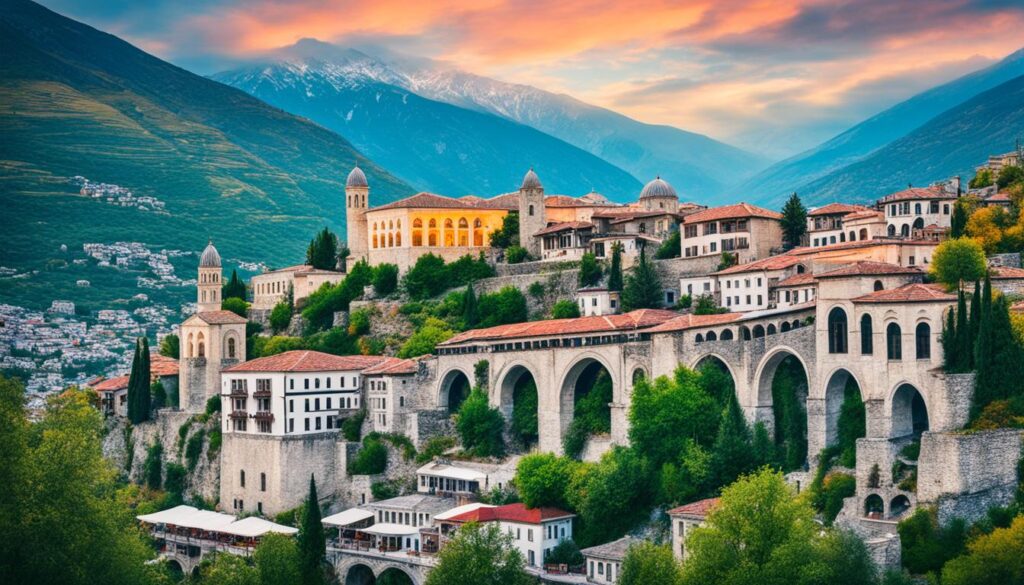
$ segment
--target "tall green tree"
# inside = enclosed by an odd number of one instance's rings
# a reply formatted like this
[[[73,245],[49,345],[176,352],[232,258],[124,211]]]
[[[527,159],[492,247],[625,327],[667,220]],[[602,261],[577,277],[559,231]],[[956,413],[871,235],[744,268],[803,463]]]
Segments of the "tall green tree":
[[[953,212],[951,218],[951,228],[950,237],[954,239],[964,237],[967,224],[969,218],[969,214],[965,204],[958,200],[954,205]]]
[[[656,496],[657,486],[649,462],[634,450],[621,447],[615,447],[603,455],[597,464],[582,464],[572,478],[568,492],[568,502],[580,517],[580,529],[574,532],[574,539],[583,546],[592,546],[612,540],[633,529],[648,519],[650,508]]]
[[[132,368],[129,378],[127,393],[128,417],[134,425],[150,419],[151,401],[150,374],[150,357],[147,337],[142,337],[137,339]]]
[[[320,506],[314,477],[311,473],[308,495],[304,506],[304,510],[298,538],[299,550],[301,562],[302,585],[321,585],[323,581],[323,564],[326,553],[326,541],[321,516]]]
[[[610,291],[622,291],[623,287],[622,254],[622,243],[616,242],[611,245],[612,258],[609,273],[608,287]]]
[[[529,508],[546,507],[553,507],[565,509],[569,507],[568,496],[570,482],[582,464],[569,457],[560,457],[550,453],[538,453],[529,453],[522,457],[516,467],[515,485],[524,504]]]
[[[961,287],[964,282],[969,282],[978,280],[986,274],[986,263],[984,250],[977,240],[970,238],[944,240],[935,250],[930,267],[930,272],[936,280],[945,284],[949,290]]]
[[[456,427],[462,441],[463,448],[468,452],[480,457],[503,456],[505,449],[503,437],[504,419],[499,410],[490,406],[486,394],[478,388],[474,388],[459,409],[456,420]]]
[[[180,338],[175,334],[167,334],[161,341],[159,347],[159,353],[161,355],[175,359],[179,359],[180,353]]]
[[[302,582],[301,565],[301,559],[298,546],[294,538],[281,534],[271,533],[263,536],[253,555],[260,585],[293,585]]]
[[[681,237],[680,230],[676,229],[660,244],[655,256],[656,259],[663,259],[678,258],[681,254]]]
[[[246,296],[246,285],[238,278],[237,271],[233,269],[231,276],[227,283],[222,288],[222,299],[237,298],[245,300]]]
[[[799,246],[807,228],[806,220],[808,211],[795,191],[783,206],[781,223],[783,234],[783,241],[785,249],[790,249]]]
[[[634,384],[628,416],[630,444],[639,452],[646,456],[656,468],[660,468],[664,464],[676,460],[683,451],[688,440],[694,440],[705,446],[713,440],[716,430],[716,420],[703,414],[717,408],[716,401],[701,388],[698,374],[684,367],[679,367],[671,380],[664,376],[651,381],[645,377]]]
[[[465,329],[471,329],[475,327],[479,320],[477,303],[477,299],[474,290],[473,284],[469,283],[463,297],[463,321]]]
[[[750,471],[753,465],[751,446],[751,432],[735,394],[728,396],[728,403],[722,412],[717,434],[712,450],[712,459],[711,463],[714,477],[717,485],[727,485],[731,483],[742,474]]]
[[[602,271],[601,267],[597,262],[595,255],[591,252],[587,252],[582,255],[579,272],[578,279],[579,287],[590,287],[599,283],[602,275]]]
[[[619,578],[618,585],[647,585],[656,583],[660,585],[682,585],[682,568],[668,545],[658,545],[645,541],[633,543],[627,550],[623,562]]]
[[[339,244],[337,236],[330,231],[327,227],[324,227],[311,241],[307,248],[306,259],[306,263],[318,269],[327,270],[336,270],[338,262],[338,252]]]
[[[974,321],[970,321],[964,291],[960,290],[958,294],[957,313],[956,341],[954,361],[955,371],[964,372],[973,369],[974,340],[977,329],[980,325],[980,298],[972,301],[972,311],[978,319]]]
[[[630,311],[645,308],[657,308],[662,305],[663,295],[661,284],[653,264],[646,256],[645,252],[641,250],[639,259],[631,274],[627,277],[624,289],[622,293],[622,303],[624,311]]]
[[[449,585],[453,584],[472,585],[496,584],[509,585],[530,585],[536,581],[523,571],[524,560],[522,555],[512,543],[512,537],[500,529],[497,523],[478,524],[468,523],[460,528],[454,537],[439,552],[437,565],[432,569],[427,578],[426,585]],[[537,558],[536,563],[543,562]]]
[[[520,245],[519,238],[519,219],[518,212],[510,212],[504,216],[501,227],[493,231],[490,236],[490,246],[503,249]]]

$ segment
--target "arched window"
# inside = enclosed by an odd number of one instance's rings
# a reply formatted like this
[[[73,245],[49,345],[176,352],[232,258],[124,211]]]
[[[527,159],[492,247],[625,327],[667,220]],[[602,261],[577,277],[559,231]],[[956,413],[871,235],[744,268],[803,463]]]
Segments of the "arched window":
[[[205,338],[202,332],[200,332],[197,337],[197,352],[196,357],[205,358]]]
[[[227,353],[229,359],[236,359],[236,341],[234,337],[229,337],[227,341]]]
[[[453,247],[455,244],[454,222],[449,218],[444,220],[444,226],[445,230],[443,238],[444,240],[442,245],[449,247]]]
[[[388,243],[388,247],[394,247],[394,235],[393,233],[389,233],[387,239]]]
[[[887,358],[890,360],[902,360],[901,337],[901,330],[898,324],[894,323],[890,323],[887,327],[886,331],[887,345]]]
[[[721,333],[720,340],[726,341],[734,339],[734,335],[732,329],[726,329]]]
[[[430,219],[428,225],[428,246],[434,247],[438,245],[438,241],[437,224],[435,219]]]
[[[828,333],[829,353],[847,353],[847,317],[845,311],[839,307],[835,307],[830,312],[828,318]]]
[[[704,338],[702,334],[698,333],[695,337],[695,343],[702,343],[704,340]]]
[[[803,274],[806,272],[806,268],[803,265],[799,264],[796,266],[796,270],[797,274]]]
[[[781,332],[786,332],[791,330],[791,324],[788,322],[783,322],[780,327]]]
[[[873,326],[871,316],[865,313],[862,317],[860,325],[861,347],[861,353],[864,355],[869,355],[873,354]]]
[[[856,234],[854,231],[850,231],[849,234],[849,241],[856,241]]]
[[[921,322],[917,325],[915,334],[916,342],[916,359],[923,360],[931,359],[931,332],[929,324]]]
[[[423,236],[422,231],[423,223],[421,219],[418,218],[413,220],[412,243],[413,247],[418,247],[423,245]]]
[[[916,215],[920,215],[922,212],[922,208],[920,203],[915,203],[915,211],[914,211]]]
[[[763,338],[765,335],[765,330],[762,325],[758,324],[753,329],[753,338]]]
[[[751,333],[749,328],[745,326],[740,326],[740,332],[741,340],[746,341],[751,339]]]
[[[464,247],[469,245],[469,236],[468,231],[469,225],[467,220],[463,217],[458,220],[458,245]]]
[[[874,282],[873,289],[875,291],[880,291],[884,289],[884,286],[881,280],[877,280]]]
[[[401,233],[400,231],[395,233],[395,245],[399,247],[402,245],[401,237]]]
[[[890,237],[894,237],[896,234],[896,230],[895,225],[891,224],[887,226],[887,235]]]
[[[769,335],[773,335],[777,333],[777,329],[775,324],[769,324],[767,328],[767,334]]]
[[[529,216],[533,216],[534,214],[534,208],[533,204],[530,204],[528,207],[528,214]]]
[[[706,341],[716,341],[717,339],[717,334],[713,331],[709,331],[706,336]]]
[[[908,224],[904,224],[901,228],[901,236],[905,237],[909,237],[910,233],[910,227]]]
[[[859,235],[859,239],[862,241],[868,239],[868,230],[865,228],[861,228]]]

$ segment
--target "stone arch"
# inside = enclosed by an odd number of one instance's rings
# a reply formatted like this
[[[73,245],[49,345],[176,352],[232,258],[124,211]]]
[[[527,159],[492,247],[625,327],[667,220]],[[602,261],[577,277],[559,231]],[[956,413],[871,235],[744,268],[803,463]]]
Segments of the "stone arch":
[[[753,338],[763,338],[765,335],[765,329],[762,324],[758,324],[753,327],[752,334]]]
[[[919,217],[914,220],[912,228],[916,230],[920,230],[924,228],[924,222],[923,218]]]
[[[803,326],[803,325],[799,319],[795,319],[792,323],[792,329],[797,329]]]
[[[469,394],[472,385],[470,375],[458,368],[453,368],[447,372],[440,378],[441,382],[438,390],[437,401],[438,407],[446,409],[449,414],[456,412],[461,404]]]
[[[868,239],[868,232],[867,228],[861,228],[859,234],[859,239],[863,241],[864,240]]]
[[[741,341],[749,341],[752,337],[751,333],[750,328],[745,325],[739,326],[739,333]]]
[[[344,585],[373,585],[376,580],[376,576],[371,568],[364,564],[358,563],[354,563],[347,568],[344,575]]]
[[[896,228],[894,224],[889,224],[887,228],[887,235],[890,237],[895,237],[896,233]]]
[[[535,444],[539,439],[539,399],[537,378],[527,365],[515,363],[505,369],[501,375],[496,386],[499,408],[508,422],[512,436],[517,439],[526,447]],[[521,410],[525,407],[529,412]]]
[[[720,340],[725,341],[729,341],[734,339],[734,334],[732,330],[727,328],[723,330],[719,338]]]
[[[889,507],[889,518],[894,519],[899,518],[911,509],[911,503],[908,497],[904,494],[900,494],[893,498]]]
[[[703,334],[699,333],[698,332],[695,336],[694,340],[696,344],[699,344],[704,342],[705,340]]]
[[[872,493],[867,496],[864,501],[863,510],[864,516],[870,518],[881,519],[884,515],[884,500],[878,494]]]
[[[692,369],[696,371],[708,364],[714,364],[728,373],[735,383],[737,379],[735,371],[726,359],[719,354],[713,352],[711,353],[703,354],[692,362]]]
[[[200,331],[197,335],[196,340],[196,347],[197,349],[195,357],[202,358],[206,358],[205,345],[205,338],[204,333]]]
[[[195,345],[194,334],[190,331],[187,338],[186,349],[186,358],[191,358],[195,357]]]
[[[828,341],[828,352],[831,354],[844,354],[848,352],[848,321],[846,312],[841,306],[836,306],[829,310],[827,319]]]
[[[910,235],[910,225],[908,224],[903,224],[900,229],[900,235],[903,237],[909,237]]]
[[[787,321],[783,321],[780,327],[781,332],[787,332],[791,330],[792,328],[791,324]]]
[[[716,384],[704,385],[712,394],[712,396],[718,404],[725,404],[725,391],[736,393],[737,379],[731,367],[720,355],[714,353],[710,353],[702,356],[694,362],[693,369],[703,374],[709,370],[717,370],[728,376],[730,383],[719,387]]]
[[[612,401],[616,395],[616,386],[612,368],[605,359],[595,354],[589,352],[577,358],[570,364],[561,377],[561,383],[559,387],[560,413],[560,426],[563,438],[570,426],[575,416],[575,410],[579,400],[590,393],[594,388],[602,371],[610,378],[612,389]],[[610,405],[608,411],[610,421]]]
[[[924,395],[913,385],[903,381],[895,389],[890,399],[890,419],[891,423],[890,438],[897,438],[909,436],[918,436],[923,432],[928,430],[930,425],[929,410]]]
[[[428,242],[428,246],[433,247],[438,246],[438,232],[436,219],[431,218],[428,223],[428,234],[427,238]]]
[[[484,234],[482,228],[482,222],[480,218],[476,218],[473,222],[473,246],[478,247],[482,247],[484,244]]]
[[[394,566],[383,568],[377,576],[378,580],[386,579],[387,585],[413,585],[414,581],[411,575],[403,569]]]
[[[635,367],[631,374],[631,382],[634,387],[640,380],[648,377],[647,373],[643,367]]]
[[[776,346],[761,359],[753,379],[757,393],[756,402],[759,416],[757,422],[764,422],[774,436],[776,444],[785,449],[784,469],[791,470],[806,465],[808,452],[807,400],[810,386],[810,370],[802,357],[792,348],[785,346]],[[776,395],[775,381],[781,366],[789,377],[793,388],[789,389],[780,386],[779,393],[790,389],[794,395]]]
[[[230,332],[225,336],[223,354],[226,359],[239,359],[239,342],[236,335],[232,332]]]
[[[705,337],[705,341],[717,341],[718,337],[715,331],[711,330],[712,331],[708,331]]]
[[[769,335],[773,335],[777,333],[777,329],[775,324],[773,323],[769,323],[766,330],[766,334]]]
[[[875,280],[873,284],[873,291],[880,291],[884,289],[884,285],[882,281],[880,280]]]
[[[839,427],[845,402],[849,394],[855,392],[860,403],[861,407],[860,415],[863,422],[864,418],[863,404],[864,396],[861,383],[854,374],[845,368],[837,368],[828,375],[824,389],[825,419],[825,446],[832,446],[838,443],[841,437]],[[863,437],[867,433],[861,432],[857,438]],[[857,414],[850,412],[851,416]]]

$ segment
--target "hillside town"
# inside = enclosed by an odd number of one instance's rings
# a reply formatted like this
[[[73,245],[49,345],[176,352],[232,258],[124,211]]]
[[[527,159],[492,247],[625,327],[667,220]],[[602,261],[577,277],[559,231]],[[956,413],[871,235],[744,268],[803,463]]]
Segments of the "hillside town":
[[[795,193],[781,213],[742,202],[713,208],[680,201],[670,183],[655,177],[630,204],[614,204],[595,192],[579,197],[546,194],[539,173],[529,169],[518,190],[488,198],[419,194],[375,208],[368,179],[357,166],[348,174],[344,197],[349,219],[344,243],[326,229],[312,240],[304,263],[258,274],[247,283],[228,283],[214,242],[200,252],[196,279],[182,280],[169,269],[162,278],[196,285],[196,303],[165,342],[144,350],[130,341],[152,326],[163,332],[174,314],[101,310],[89,325],[75,319],[74,302],[55,300],[46,313],[1,306],[4,367],[33,371],[28,388],[34,392],[61,383],[60,372],[87,360],[111,360],[109,376],[73,382],[94,392],[110,425],[133,424],[126,433],[110,433],[104,451],[128,450],[129,477],[170,475],[186,454],[189,470],[173,507],[137,516],[175,571],[189,575],[218,554],[249,556],[267,534],[295,535],[295,514],[315,497],[331,570],[342,583],[426,582],[465,527],[498,527],[532,579],[553,583],[618,583],[628,552],[661,543],[682,568],[693,562],[688,544],[731,500],[729,483],[775,470],[793,493],[811,496],[817,522],[854,536],[873,572],[920,571],[902,525],[931,517],[939,528],[983,522],[1017,500],[1022,431],[995,407],[1014,410],[1016,390],[994,385],[992,369],[1019,368],[1021,338],[976,354],[970,328],[979,311],[1005,311],[1008,326],[1023,319],[1024,272],[1019,255],[972,231],[991,214],[1018,214],[1024,180],[1000,188],[999,173],[1013,174],[1006,154],[981,165],[971,186],[957,178],[886,195],[871,206],[838,202],[806,210]],[[555,473],[559,465],[599,474],[628,464],[630,456],[663,463],[657,500],[618,501],[628,507],[612,518],[574,496],[534,490],[531,473]],[[657,393],[696,392],[721,426],[702,431],[694,418],[658,402]],[[85,251],[105,263],[147,262],[156,271],[165,261],[130,244],[89,245]],[[729,439],[742,446],[730,468],[717,450]],[[707,458],[711,476],[691,475],[692,456]],[[132,381],[142,362],[148,374],[133,391]],[[647,427],[663,418],[671,424],[652,435]],[[39,363],[26,353],[56,356]]]

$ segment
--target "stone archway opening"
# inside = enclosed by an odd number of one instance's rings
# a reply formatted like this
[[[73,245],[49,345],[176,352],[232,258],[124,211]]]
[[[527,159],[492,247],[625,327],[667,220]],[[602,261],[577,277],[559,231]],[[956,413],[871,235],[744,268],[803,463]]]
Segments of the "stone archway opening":
[[[890,514],[889,512],[890,519],[895,519],[901,517],[910,509],[911,505],[909,498],[905,495],[902,494],[895,497],[890,504]]]
[[[758,407],[771,407],[770,423],[779,462],[785,472],[807,468],[808,445],[806,404],[808,393],[808,375],[803,365],[797,357],[788,351],[780,351],[770,356],[762,369],[758,387]]]
[[[376,585],[413,585],[413,580],[407,573],[400,569],[392,567],[383,571],[377,576]]]
[[[577,458],[582,455],[590,438],[596,435],[608,435],[611,431],[611,404],[614,395],[612,378],[605,366],[595,359],[587,358],[579,362],[571,368],[562,384],[561,397],[562,427],[565,431],[563,441],[563,448],[566,455]]]
[[[527,450],[539,441],[538,412],[539,407],[537,385],[534,376],[526,367],[517,365],[512,368],[505,376],[501,383],[500,390],[501,409],[509,423],[509,433],[514,442],[524,450]]]
[[[374,573],[368,566],[361,564],[353,564],[348,570],[344,578],[344,585],[373,585],[377,582]]]
[[[833,373],[825,388],[825,414],[826,446],[836,455],[841,466],[852,468],[856,466],[856,440],[866,436],[866,412],[860,387],[856,379],[844,368]]]
[[[884,514],[884,502],[878,494],[871,494],[865,499],[864,506],[864,513],[865,517],[873,519],[881,519]]]
[[[172,581],[176,583],[181,582],[185,576],[184,566],[176,559],[170,557],[167,561],[167,565]]]
[[[718,357],[714,355],[709,355],[700,359],[695,365],[695,369],[700,375],[701,386],[706,393],[714,399],[720,411],[727,405],[730,396],[735,393],[735,380],[727,365]]]
[[[899,386],[893,396],[891,418],[891,438],[910,437],[920,437],[921,433],[929,429],[929,417],[927,407],[923,397],[915,386],[905,383]]]
[[[449,415],[457,413],[462,404],[469,395],[471,390],[471,384],[468,376],[460,370],[454,370],[446,374],[442,382],[439,400],[440,406],[446,409]]]

